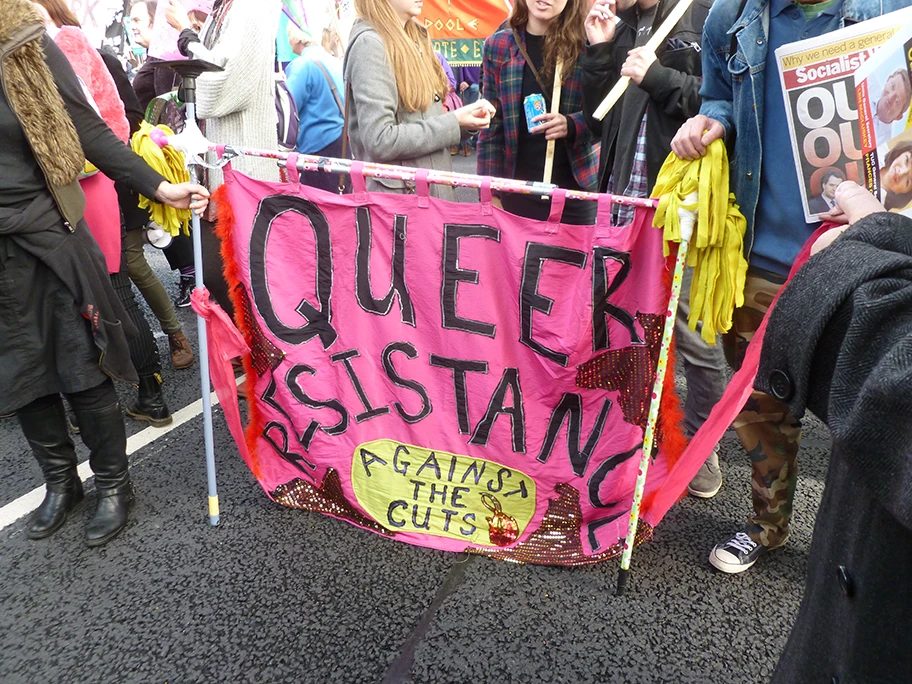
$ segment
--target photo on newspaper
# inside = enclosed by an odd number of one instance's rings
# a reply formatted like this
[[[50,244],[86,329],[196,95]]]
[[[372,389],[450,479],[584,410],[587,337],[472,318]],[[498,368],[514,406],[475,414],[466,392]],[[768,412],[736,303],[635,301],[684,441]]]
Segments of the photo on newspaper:
[[[863,158],[864,186],[881,201],[887,210],[912,216],[912,23],[901,29],[877,54],[856,71],[855,80]]]
[[[813,222],[834,207],[835,188],[845,179],[865,184],[861,135],[855,88],[854,73],[906,26],[912,25],[912,7],[906,8],[817,37],[784,45],[775,51],[789,125],[789,131],[806,222]]]

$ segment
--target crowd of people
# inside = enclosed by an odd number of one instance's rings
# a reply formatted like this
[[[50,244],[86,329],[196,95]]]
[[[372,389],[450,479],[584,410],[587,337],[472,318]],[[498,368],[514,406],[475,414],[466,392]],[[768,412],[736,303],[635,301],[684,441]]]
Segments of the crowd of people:
[[[178,0],[133,0],[128,17],[134,43],[148,48],[163,19],[179,34],[174,49],[222,68],[197,78],[197,114],[209,139],[264,150],[276,147],[276,82],[285,81],[298,115],[297,152],[448,171],[454,154],[476,155],[478,175],[542,181],[547,155],[553,154],[550,181],[562,188],[649,197],[667,153],[696,160],[722,138],[729,148],[731,186],[747,222],[745,303],[734,311],[732,327],[715,346],[687,327],[689,271],[676,327],[677,348],[685,370],[684,430],[696,433],[724,392],[727,362],[735,371],[804,244],[821,223],[806,223],[787,128],[786,105],[773,67],[774,50],[799,39],[821,35],[908,4],[904,0],[695,0],[655,51],[649,41],[679,0],[516,0],[509,15],[485,42],[482,64],[451,69],[418,19],[422,0],[354,0],[357,18],[349,35],[290,24],[281,31],[282,0],[217,0],[189,8]],[[126,409],[135,418],[163,426],[171,419],[161,387],[161,364],[152,332],[136,305],[131,280],[149,305],[168,339],[174,368],[186,368],[195,360],[173,308],[188,304],[194,276],[190,237],[177,235],[165,251],[181,292],[174,303],[144,257],[143,235],[150,216],[138,206],[138,195],[200,212],[207,281],[215,301],[233,311],[221,271],[209,195],[222,183],[218,169],[208,169],[202,185],[170,185],[132,153],[126,143],[151,111],[160,114],[169,109],[152,106],[179,87],[181,79],[150,55],[129,79],[123,63],[108,50],[96,51],[64,0],[4,0],[0,8],[0,323],[6,343],[0,365],[0,413],[15,412],[47,482],[47,495],[29,523],[28,537],[50,536],[83,496],[61,394],[74,409],[74,422],[91,451],[98,510],[85,530],[88,545],[106,544],[125,525],[133,495],[127,470],[124,426],[112,379],[128,380],[139,387],[137,402]],[[838,362],[807,377],[791,377],[778,359],[770,375],[758,374],[757,388],[733,425],[750,462],[753,512],[710,552],[709,562],[723,573],[744,573],[762,556],[787,544],[796,486],[802,415],[809,407],[823,419],[849,423],[859,429],[858,407],[826,405],[827,382],[851,384]],[[833,230],[815,246],[841,255],[850,241],[899,252],[909,247],[884,239],[882,227],[909,232],[909,221],[888,211],[912,192],[910,143],[892,149],[882,172],[883,198],[859,190],[838,169],[823,175],[815,206],[823,219],[856,225],[844,236]],[[902,480],[887,502],[872,500],[870,506],[897,522],[886,532],[909,555],[910,510],[908,428],[897,428],[904,446],[890,472]],[[717,451],[714,451],[688,487],[693,497],[712,498],[724,484]],[[506,193],[496,199],[502,209],[530,219],[547,219],[550,199]],[[796,673],[811,672],[826,659],[789,643],[789,670],[778,680],[811,681]],[[258,180],[279,181],[275,162],[244,157],[234,167]],[[595,220],[595,203],[566,201],[562,221],[590,225]],[[608,92],[622,77],[630,87],[602,121],[593,114]],[[795,318],[779,317],[782,329],[770,327],[798,350],[806,351]],[[347,191],[336,175],[302,173],[302,182],[330,191]],[[369,178],[368,189],[388,193],[414,193],[409,181]],[[846,468],[856,468],[860,441],[836,443]],[[862,657],[830,644],[830,657],[855,666]],[[528,118],[523,101],[541,96],[545,113]],[[874,475],[853,478],[840,470],[844,487],[873,477],[875,494],[885,487]],[[909,341],[893,369],[909,378]],[[277,58],[276,41],[287,43],[295,57],[283,65]],[[451,186],[432,185],[432,195],[455,201]],[[628,225],[629,209],[615,206],[615,225]],[[865,654],[887,647],[870,639]],[[897,78],[896,98],[910,89]],[[87,173],[82,155],[99,171]]]

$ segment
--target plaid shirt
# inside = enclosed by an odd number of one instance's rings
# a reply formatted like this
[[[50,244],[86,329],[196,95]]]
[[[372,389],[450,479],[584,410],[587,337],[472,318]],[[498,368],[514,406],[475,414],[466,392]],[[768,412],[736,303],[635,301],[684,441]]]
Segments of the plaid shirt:
[[[511,178],[515,176],[519,126],[526,126],[522,98],[522,85],[525,60],[513,36],[510,28],[495,33],[485,41],[483,60],[483,95],[497,110],[489,128],[482,130],[479,136],[477,170],[479,175]],[[600,145],[587,126],[582,109],[582,80],[581,69],[578,62],[563,79],[559,111],[567,117],[575,128],[575,139],[573,145],[567,147],[574,176],[582,188],[594,188],[597,181]],[[525,38],[525,29],[519,29],[520,37]]]
[[[621,194],[629,197],[644,198],[648,196],[648,183],[646,153],[646,120],[648,116],[648,106],[637,135],[633,164],[627,187]],[[634,220],[635,207],[628,205],[614,205],[617,210],[615,214],[615,225],[630,225]],[[613,187],[613,177],[609,183]],[[615,193],[610,188],[608,192]]]

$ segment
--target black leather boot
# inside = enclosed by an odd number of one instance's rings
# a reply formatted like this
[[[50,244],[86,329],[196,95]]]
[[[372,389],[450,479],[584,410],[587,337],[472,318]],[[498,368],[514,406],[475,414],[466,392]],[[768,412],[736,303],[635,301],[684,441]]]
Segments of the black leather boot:
[[[85,529],[85,541],[88,546],[93,547],[104,545],[118,534],[127,524],[129,512],[134,502],[133,487],[129,477],[126,450],[126,433],[119,403],[115,403],[101,409],[76,411],[83,441],[90,449],[90,464],[95,476],[97,502],[95,512]]]
[[[27,529],[27,536],[31,539],[41,539],[50,536],[63,526],[69,513],[84,496],[82,483],[77,474],[77,458],[73,442],[68,434],[65,410],[62,401],[58,399],[57,403],[41,410],[23,412],[17,414],[23,432],[43,472],[46,483],[46,496],[31,517]]]
[[[137,402],[126,408],[126,413],[136,420],[149,422],[153,427],[162,427],[172,423],[173,419],[166,403],[161,386],[161,382],[157,374],[140,376]]]

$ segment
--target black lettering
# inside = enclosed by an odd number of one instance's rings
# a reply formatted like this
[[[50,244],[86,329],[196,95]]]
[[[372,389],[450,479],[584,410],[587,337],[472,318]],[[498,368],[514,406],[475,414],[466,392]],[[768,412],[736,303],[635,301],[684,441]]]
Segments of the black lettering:
[[[480,281],[478,271],[459,268],[459,242],[461,238],[480,237],[500,242],[500,232],[490,226],[445,224],[442,262],[443,280],[441,288],[441,302],[442,326],[446,329],[453,329],[494,338],[496,330],[496,325],[460,317],[457,312],[457,289],[460,282],[476,284]]]
[[[372,476],[368,466],[374,463],[379,463],[384,466],[388,464],[383,459],[364,448],[360,448],[360,454],[365,473],[368,478]]]
[[[467,371],[487,374],[488,362],[463,360],[444,357],[430,354],[430,366],[452,369],[453,373],[455,398],[459,431],[460,434],[469,434],[470,430],[466,376]]]
[[[564,367],[568,364],[569,356],[546,347],[539,342],[533,339],[533,311],[538,311],[550,316],[554,300],[539,293],[538,288],[544,261],[551,260],[583,268],[587,259],[586,253],[578,250],[537,243],[527,243],[523,265],[520,299],[521,333],[520,342],[530,348],[536,353]]]
[[[474,523],[475,519],[475,513],[465,513],[462,519],[465,524],[471,525],[470,529],[467,530],[466,528],[460,526],[460,534],[467,536],[472,536],[475,532],[477,528]]]
[[[385,406],[374,408],[366,394],[359,378],[350,360],[361,356],[357,349],[352,349],[344,352],[333,354],[330,358],[333,363],[342,361],[345,366],[347,374],[365,410],[361,413],[355,416],[356,423],[360,423],[369,419],[389,413],[389,407]]]
[[[504,497],[508,497],[516,494],[520,494],[522,499],[528,498],[528,493],[525,481],[520,480],[519,488],[515,490],[504,493]]]
[[[597,508],[611,508],[619,504],[619,501],[611,502],[602,502],[599,491],[601,486],[608,474],[620,465],[635,455],[640,450],[641,444],[627,451],[617,454],[605,460],[593,473],[588,482],[588,492],[590,504]]]
[[[266,424],[262,432],[262,436],[281,458],[309,476],[312,476],[308,469],[316,470],[316,466],[308,461],[301,455],[295,452],[289,451],[289,443],[287,429],[282,423],[272,421]],[[271,435],[272,431],[276,431],[281,435],[282,441],[279,445]]]
[[[269,384],[261,397],[264,403],[283,415],[287,420],[298,441],[306,451],[309,451],[310,445],[316,432],[320,428],[320,424],[315,421],[311,420],[304,432],[298,437],[298,431],[294,421],[281,405],[275,397],[277,390],[277,386],[274,376],[271,376]],[[313,464],[307,463],[314,469],[317,467]]]
[[[407,502],[403,500],[398,500],[390,503],[387,514],[388,523],[392,526],[400,529],[406,525],[406,520],[404,519],[400,521],[393,519],[393,511],[398,508],[402,508],[407,510],[408,506]]]
[[[438,461],[434,452],[430,452],[426,460],[419,468],[416,473],[416,477],[420,477],[422,472],[426,468],[432,468],[435,474],[437,480],[441,478],[441,473]]]
[[[593,351],[611,348],[606,316],[614,318],[628,330],[632,344],[645,344],[636,329],[634,317],[627,311],[609,302],[610,298],[627,278],[630,271],[630,253],[620,251],[604,246],[596,246],[594,252],[592,292],[593,290]],[[609,287],[606,264],[606,258],[620,263],[620,269]]]
[[[394,453],[393,466],[394,471],[403,475],[407,475],[407,472],[410,462],[402,461],[402,468],[400,471],[398,458],[401,451],[408,456],[410,452],[404,445],[397,445]]]
[[[413,500],[418,501],[419,497],[420,488],[426,485],[426,483],[416,480],[410,480],[410,484],[411,483],[415,485],[413,495]]]
[[[478,485],[486,467],[486,463],[482,463],[480,471],[477,466],[477,461],[474,461],[466,470],[460,482],[465,483],[470,474],[473,474],[474,483]]]
[[[452,507],[457,508],[465,508],[468,506],[466,504],[460,503],[463,494],[469,493],[471,490],[467,487],[457,487],[459,486],[453,488],[452,493],[451,503]]]
[[[403,378],[398,374],[392,362],[391,357],[393,352],[400,352],[404,354],[410,359],[415,359],[418,355],[417,351],[412,344],[405,342],[393,342],[385,347],[381,356],[385,373],[391,382],[396,386],[412,390],[420,397],[422,404],[420,411],[416,414],[407,413],[400,402],[394,402],[394,407],[399,416],[406,422],[412,424],[420,422],[432,412],[432,406],[426,388],[417,381]]]
[[[566,417],[568,422],[567,437],[568,456],[574,473],[581,478],[584,474],[590,458],[600,439],[612,403],[610,399],[605,399],[594,425],[583,448],[579,449],[582,423],[582,400],[579,394],[565,393],[552,413],[542,447],[536,460],[546,463],[553,450],[557,435]]]
[[[425,507],[425,517],[423,523],[417,523],[418,505],[414,503],[412,513],[412,522],[413,526],[417,529],[422,529],[429,530],[429,523],[431,511],[430,507]]]
[[[598,529],[612,522],[623,515],[624,515],[624,510],[618,513],[605,518],[589,522],[587,525],[587,535],[590,546],[593,552],[597,552],[601,547],[601,545],[598,541],[595,534]]]
[[[299,377],[303,374],[315,375],[316,371],[311,367],[304,364],[298,364],[291,367],[286,375],[286,386],[294,398],[303,405],[313,409],[328,408],[337,412],[340,417],[339,422],[332,426],[326,427],[312,420],[300,441],[307,450],[315,433],[318,428],[329,435],[341,435],[347,430],[349,422],[349,414],[343,405],[335,398],[325,401],[313,399],[303,391],[298,382]],[[273,394],[275,389],[272,384]]]
[[[512,477],[512,472],[506,468],[500,468],[497,473],[497,485],[495,489],[494,485],[494,480],[488,480],[487,487],[488,491],[495,493],[499,492],[503,489],[504,483],[504,474],[508,480]]]
[[[455,455],[451,457],[451,462],[447,478],[449,482],[452,482],[456,464],[457,462],[457,458]]]
[[[523,401],[517,368],[506,368],[498,385],[493,394],[484,417],[477,425],[469,443],[478,445],[487,446],[491,430],[497,417],[502,414],[508,415],[511,421],[512,439],[512,450],[517,453],[525,453],[525,430]],[[504,406],[504,402],[507,388],[511,389],[513,406],[508,407]]]
[[[372,232],[370,210],[366,207],[357,207],[356,217],[358,240],[356,262],[356,292],[359,305],[367,312],[383,316],[390,312],[394,295],[398,294],[402,322],[415,327],[415,313],[409,293],[405,283],[405,257],[407,216],[395,214],[393,230],[391,286],[386,295],[380,300],[374,298],[372,293],[370,271],[371,266]]]
[[[326,217],[314,203],[301,197],[289,195],[272,195],[261,200],[251,230],[249,254],[251,285],[254,302],[268,328],[280,339],[289,344],[300,345],[318,335],[325,350],[338,338],[331,322],[332,317],[330,305],[333,279],[333,265],[329,225]],[[301,327],[293,328],[280,321],[273,307],[268,285],[266,262],[266,254],[269,235],[274,221],[285,212],[297,213],[306,219],[314,233],[316,245],[316,293],[319,309],[303,298],[295,310],[308,322]]]
[[[446,509],[442,509],[442,511],[445,515],[445,520],[443,528],[445,532],[449,531],[449,527],[452,516],[458,515],[458,512],[456,511]]]
[[[442,485],[439,491],[435,483],[431,483],[430,488],[431,486],[429,497],[429,503],[434,504],[435,498],[440,497],[442,505],[445,505],[447,496],[447,485]]]

